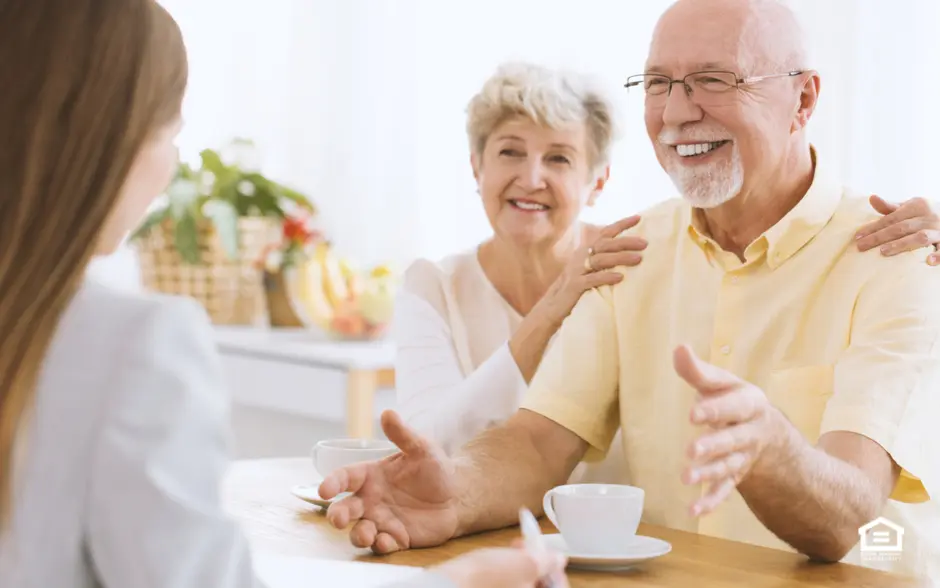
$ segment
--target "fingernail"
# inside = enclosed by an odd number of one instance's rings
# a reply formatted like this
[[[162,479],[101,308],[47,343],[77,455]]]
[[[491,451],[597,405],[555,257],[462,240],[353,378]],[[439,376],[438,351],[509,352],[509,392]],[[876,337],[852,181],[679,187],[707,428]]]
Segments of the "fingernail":
[[[933,254],[928,257],[928,264],[931,265],[937,265],[938,261],[938,256]]]
[[[692,470],[689,475],[689,479],[690,483],[694,484],[698,482],[700,478],[700,474],[698,470]]]
[[[700,422],[705,419],[705,412],[702,408],[698,407],[693,410],[693,420],[696,422]]]
[[[880,249],[880,250],[882,254],[886,254],[890,252],[891,251],[891,247],[887,246],[882,246]]]
[[[857,240],[863,238],[864,234],[862,233],[856,233],[855,238]]]
[[[702,511],[702,507],[698,504],[697,504],[693,506],[692,511],[692,517],[696,517],[700,515]]]

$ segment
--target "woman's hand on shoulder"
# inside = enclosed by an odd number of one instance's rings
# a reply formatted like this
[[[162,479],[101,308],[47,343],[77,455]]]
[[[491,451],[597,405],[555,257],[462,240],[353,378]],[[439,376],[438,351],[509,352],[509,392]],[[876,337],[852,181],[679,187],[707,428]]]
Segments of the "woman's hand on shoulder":
[[[636,266],[642,262],[642,252],[647,246],[647,241],[639,236],[620,235],[640,222],[640,216],[630,216],[607,226],[589,231],[586,245],[576,251],[561,274],[535,309],[544,317],[559,323],[566,318],[585,291],[604,285],[613,285],[622,281],[623,275],[614,269],[623,266]]]
[[[879,247],[882,255],[891,256],[933,245],[935,249],[940,242],[940,216],[935,209],[936,205],[923,198],[914,198],[899,204],[890,203],[873,194],[870,198],[871,206],[883,217],[860,228],[856,235],[858,250],[863,251]],[[933,253],[927,257],[929,265],[940,265],[940,254]]]

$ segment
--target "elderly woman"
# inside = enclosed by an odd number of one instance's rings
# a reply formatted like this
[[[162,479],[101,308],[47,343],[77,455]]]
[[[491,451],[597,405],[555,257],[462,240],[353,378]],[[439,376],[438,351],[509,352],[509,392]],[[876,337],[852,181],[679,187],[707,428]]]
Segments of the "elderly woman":
[[[635,216],[601,228],[578,220],[583,207],[592,205],[604,189],[609,173],[609,152],[616,131],[610,103],[585,78],[527,64],[501,66],[469,104],[467,125],[473,172],[494,235],[473,249],[436,262],[417,260],[407,271],[397,305],[394,331],[397,347],[396,381],[400,412],[414,429],[452,451],[487,427],[505,420],[516,410],[525,389],[555,333],[584,291],[602,284],[615,284],[621,275],[607,270],[617,265],[638,265],[645,242],[620,233],[639,222]],[[938,218],[921,198],[897,207],[874,197],[871,204],[885,216],[872,226],[860,228],[859,248],[881,247],[886,256],[937,241]],[[581,480],[621,481],[625,469],[618,466],[619,455],[611,454],[604,463],[581,470]]]

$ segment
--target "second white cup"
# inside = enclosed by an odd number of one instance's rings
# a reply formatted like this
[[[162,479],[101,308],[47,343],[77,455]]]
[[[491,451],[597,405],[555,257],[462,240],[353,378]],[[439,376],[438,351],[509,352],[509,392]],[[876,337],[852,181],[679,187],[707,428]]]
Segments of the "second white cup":
[[[324,478],[336,470],[357,463],[378,460],[398,452],[398,447],[388,441],[373,439],[336,439],[319,441],[311,450],[311,458],[318,473]]]
[[[546,493],[543,500],[543,508],[547,517],[559,530],[570,553],[585,555],[606,555],[622,553],[634,539],[642,515],[645,496],[643,489],[634,486],[605,484],[572,484],[554,488]]]

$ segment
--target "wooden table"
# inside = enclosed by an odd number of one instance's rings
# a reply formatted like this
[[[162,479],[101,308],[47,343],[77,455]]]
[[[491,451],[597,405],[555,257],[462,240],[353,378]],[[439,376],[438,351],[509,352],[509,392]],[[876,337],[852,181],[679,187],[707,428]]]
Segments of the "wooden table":
[[[223,499],[227,509],[243,526],[254,549],[283,554],[338,560],[354,560],[426,567],[481,547],[509,545],[519,534],[517,527],[458,539],[436,548],[406,551],[386,556],[375,556],[350,544],[346,532],[334,529],[328,524],[322,510],[293,497],[288,490],[292,485],[317,483],[318,477],[308,459],[278,459],[235,462],[223,486]],[[657,587],[661,586],[707,588],[731,587],[761,588],[850,586],[854,588],[891,588],[927,585],[880,572],[846,564],[813,564],[796,554],[642,524],[639,533],[669,541],[673,547],[671,553],[626,572],[612,573],[590,572],[568,569],[571,587],[597,587],[618,586]],[[542,522],[546,532],[555,532],[550,523]]]
[[[327,339],[320,333],[304,329],[277,329],[246,327],[216,326],[215,330],[217,347],[222,355],[247,357],[281,363],[340,371],[346,375],[346,428],[348,436],[354,438],[371,438],[374,433],[374,398],[378,388],[389,388],[394,386],[394,347],[391,341],[385,340],[371,342],[335,341]]]

